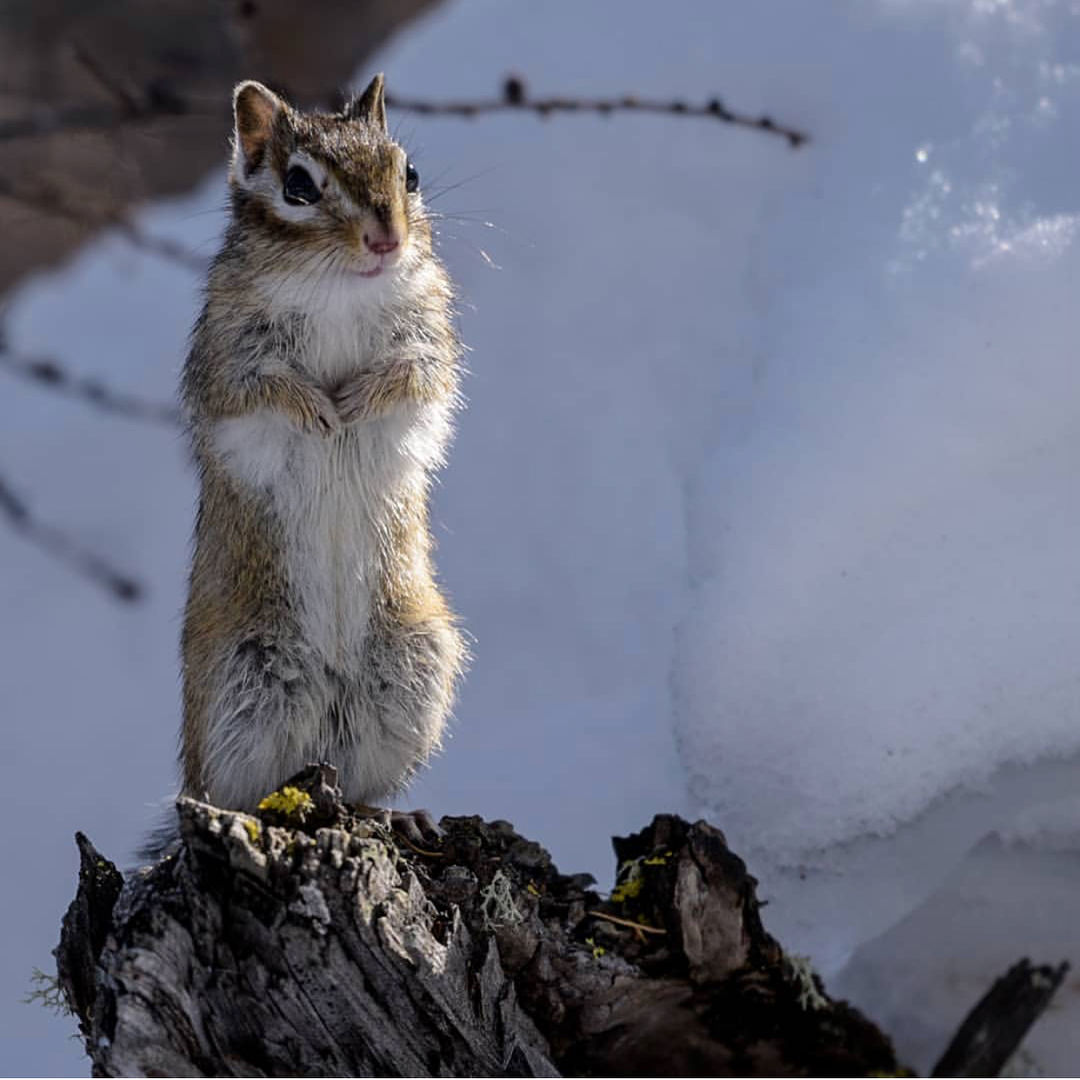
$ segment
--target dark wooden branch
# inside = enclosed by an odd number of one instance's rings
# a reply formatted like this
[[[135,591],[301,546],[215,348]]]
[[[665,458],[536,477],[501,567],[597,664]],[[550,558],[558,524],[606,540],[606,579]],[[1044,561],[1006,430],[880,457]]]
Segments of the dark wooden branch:
[[[75,42],[72,48],[73,54],[82,67],[89,73],[94,81],[111,97],[117,102],[122,110],[134,115],[144,110],[144,102],[137,89],[127,84],[125,73],[110,71],[85,44]]]
[[[10,372],[43,387],[84,402],[105,412],[143,421],[175,427],[181,422],[178,407],[164,403],[149,401],[109,387],[98,380],[73,374],[57,361],[47,357],[27,357],[14,354],[0,344],[0,366]]]
[[[388,94],[386,100],[390,108],[422,115],[470,118],[500,112],[530,112],[544,119],[554,114],[585,113],[607,116],[619,112],[637,112],[689,118],[708,119],[781,137],[794,149],[810,141],[805,132],[777,122],[768,115],[755,116],[730,109],[716,96],[699,104],[680,99],[662,101],[638,98],[632,94],[614,98],[586,99],[565,96],[529,98],[523,79],[512,75],[504,83],[502,97],[497,99],[449,102],[406,98]]]
[[[131,245],[158,257],[176,263],[193,272],[204,274],[209,266],[210,260],[174,240],[149,234],[125,216],[112,209],[95,210],[85,205],[73,205],[57,187],[40,183],[32,190],[24,184],[20,185],[0,175],[0,196],[22,204],[40,213],[75,224],[90,233],[109,227],[116,228]]]
[[[143,586],[133,577],[114,566],[105,558],[89,550],[60,528],[42,521],[34,515],[25,499],[0,474],[0,518],[38,548],[104,589],[113,598],[129,603],[140,600],[144,593]],[[95,380],[74,375],[52,359],[41,357],[24,357],[11,353],[0,340],[0,366],[13,374],[49,389],[83,401],[105,412],[174,427],[179,423],[179,412],[175,407],[145,400],[114,390]]]
[[[445,836],[434,856],[410,850],[377,821],[356,819],[341,805],[332,767],[311,766],[258,818],[180,799],[181,850],[125,882],[102,945],[96,880],[84,874],[57,953],[61,984],[80,1017],[95,1075],[649,1075],[770,1076],[898,1074],[890,1040],[852,1008],[830,999],[805,963],[787,957],[761,924],[754,880],[715,827],[661,815],[637,835],[617,841],[618,886],[606,900],[591,889],[591,877],[561,875],[545,850],[506,824],[473,818],[443,818]],[[109,865],[80,840],[84,868]]]
[[[139,108],[126,108],[111,104],[81,105],[58,109],[39,109],[22,116],[0,120],[0,142],[47,136],[61,132],[105,132],[136,125],[147,124],[162,118],[194,114],[199,115],[214,115],[204,108],[194,108],[180,95],[163,87],[157,88],[151,87]]]
[[[123,884],[123,878],[114,865],[101,857],[82,833],[77,833],[75,838],[80,857],[78,894],[63,918],[60,943],[56,951],[58,980],[62,985],[72,1011],[79,1019],[81,1032],[86,1039],[92,1037],[88,1019],[96,997],[97,959],[103,950],[112,921],[112,914]]]
[[[33,514],[29,505],[4,478],[0,475],[0,517],[35,546],[104,589],[114,598],[126,602],[138,601],[145,594],[142,585],[98,554],[90,551],[60,528],[42,521]],[[10,353],[0,341],[0,367],[49,389],[84,401],[105,412],[173,426],[179,423],[179,413],[174,407],[146,401],[111,389],[95,380],[74,376],[52,359],[21,357]]]
[[[556,114],[585,113],[607,116],[621,112],[635,112],[687,118],[706,119],[778,136],[795,149],[810,141],[807,133],[763,115],[755,116],[730,109],[718,96],[697,104],[680,99],[661,101],[630,96],[590,99],[565,96],[530,98],[522,80],[514,75],[505,81],[501,98],[460,101],[443,101],[386,95],[387,107],[420,115],[469,119],[500,112],[525,112],[545,118]],[[214,108],[188,99],[174,87],[149,86],[138,96],[126,87],[120,102],[55,110],[38,110],[28,115],[0,121],[0,142],[49,135],[58,132],[105,132],[151,123],[164,117],[193,116],[228,119],[223,106]]]
[[[1045,1010],[1068,972],[1069,964],[1064,962],[1056,967],[1047,965],[1033,966],[1029,959],[1024,958],[1011,967],[978,1002],[961,1026],[931,1074],[935,1077],[997,1077],[1032,1026]]]
[[[144,591],[139,582],[115,568],[100,556],[87,550],[60,529],[36,518],[25,502],[0,475],[0,515],[11,527],[44,552],[65,563],[75,571],[106,590],[114,598],[127,603],[141,600]]]

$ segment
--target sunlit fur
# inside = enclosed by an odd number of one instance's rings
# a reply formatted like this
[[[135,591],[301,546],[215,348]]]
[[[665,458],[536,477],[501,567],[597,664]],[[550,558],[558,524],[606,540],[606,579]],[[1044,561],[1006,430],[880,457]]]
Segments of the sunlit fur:
[[[298,113],[258,83],[237,88],[235,148],[231,169],[232,221],[210,275],[182,384],[202,487],[182,640],[184,695],[182,754],[184,791],[246,810],[308,762],[326,760],[338,765],[345,797],[352,802],[378,801],[402,786],[438,746],[465,658],[463,642],[433,577],[426,503],[431,473],[442,463],[457,399],[459,344],[453,325],[451,283],[433,251],[422,196],[405,190],[405,153],[387,134],[380,76],[350,111],[340,115]],[[299,163],[323,191],[314,206],[290,206],[281,194],[286,171]],[[363,234],[400,243],[390,255],[374,254]]]

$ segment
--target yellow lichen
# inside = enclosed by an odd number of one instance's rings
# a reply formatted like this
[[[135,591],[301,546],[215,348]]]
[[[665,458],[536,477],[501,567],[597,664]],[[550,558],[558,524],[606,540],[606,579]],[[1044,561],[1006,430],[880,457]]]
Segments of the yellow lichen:
[[[541,894],[539,890],[534,883],[530,881],[526,887],[527,891],[532,895],[538,898]]]
[[[249,836],[251,843],[254,844],[258,842],[260,834],[260,829],[258,823],[250,819],[243,820],[243,825]]]
[[[584,940],[591,948],[593,958],[598,959],[607,953],[604,947],[596,945],[594,937],[589,937]]]
[[[626,903],[640,896],[645,880],[645,867],[650,867],[666,865],[673,853],[670,849],[660,854],[649,856],[641,856],[620,864],[618,876],[623,879],[615,886],[610,895],[610,900],[615,903]]]
[[[259,811],[270,811],[279,813],[286,817],[295,817],[302,822],[306,816],[314,807],[314,803],[310,795],[293,786],[286,786],[281,789],[270,794],[259,803],[258,807]]]
[[[640,893],[644,884],[644,874],[640,859],[625,863],[619,872],[626,871],[625,879],[612,890],[610,898],[613,903],[625,903],[629,900],[636,898]]]

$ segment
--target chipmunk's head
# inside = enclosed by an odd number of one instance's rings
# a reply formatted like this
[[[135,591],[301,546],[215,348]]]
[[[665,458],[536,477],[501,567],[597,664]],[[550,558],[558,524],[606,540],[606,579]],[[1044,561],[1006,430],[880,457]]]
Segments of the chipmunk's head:
[[[419,192],[419,176],[403,149],[391,138],[387,126],[383,77],[380,73],[340,114],[300,113],[260,83],[249,81],[238,84],[234,94],[235,136],[230,180],[234,195],[234,214],[279,272],[364,287],[369,279],[390,277],[430,251],[430,233]]]

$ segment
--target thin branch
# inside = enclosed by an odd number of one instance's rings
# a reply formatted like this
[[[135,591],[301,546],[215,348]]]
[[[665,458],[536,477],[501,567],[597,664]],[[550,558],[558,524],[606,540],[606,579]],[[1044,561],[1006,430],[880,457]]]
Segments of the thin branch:
[[[0,345],[0,365],[14,374],[65,395],[82,400],[103,411],[149,422],[176,426],[180,420],[179,410],[174,406],[163,403],[148,401],[123,392],[114,390],[95,380],[72,374],[55,361],[47,358],[17,356]]]
[[[664,101],[645,99],[632,95],[610,98],[587,99],[564,96],[530,99],[523,80],[513,75],[504,81],[501,97],[487,100],[443,101],[387,96],[387,106],[420,115],[470,118],[500,112],[530,112],[542,117],[563,113],[592,113],[606,116],[618,112],[639,112],[691,118],[708,119],[781,137],[796,149],[810,140],[805,132],[778,122],[768,115],[752,115],[731,109],[718,96],[698,104],[679,99]],[[0,121],[0,142],[70,131],[109,131],[170,116],[186,115],[217,116],[222,111],[198,105],[170,87],[158,84],[147,88],[144,98],[136,97],[127,89],[110,85],[110,92],[119,97],[119,105],[93,105],[51,110],[38,109],[25,116]]]
[[[647,934],[662,935],[667,934],[665,929],[653,927],[646,924],[623,918],[596,910],[588,910],[585,915],[608,921],[621,926],[632,929],[639,935]]]
[[[642,99],[629,94],[618,98],[583,99],[562,96],[533,99],[529,97],[524,83],[519,77],[511,76],[504,81],[502,98],[474,101],[444,102],[403,98],[387,95],[386,102],[389,107],[424,115],[472,118],[480,115],[500,112],[527,111],[544,118],[557,113],[592,113],[606,116],[616,112],[639,112],[707,119],[760,131],[786,139],[791,147],[797,148],[810,140],[806,133],[775,121],[768,115],[753,116],[729,109],[718,97],[697,105],[683,100],[661,101]]]
[[[81,44],[76,43],[73,48],[74,55],[77,60],[98,84],[117,101],[121,109],[130,115],[136,115],[141,111],[142,103],[134,92],[103,65]]]
[[[74,206],[65,200],[55,188],[44,186],[39,190],[31,192],[23,189],[0,176],[0,195],[44,213],[90,229],[109,227],[117,229],[132,246],[201,274],[206,272],[210,261],[174,240],[150,235],[123,215],[113,211],[104,210],[95,212],[85,208]]]
[[[147,233],[128,219],[123,217],[115,217],[110,219],[113,226],[117,228],[129,243],[138,248],[198,273],[205,274],[211,264],[209,259],[192,251],[184,245],[170,238],[155,236]]]
[[[105,589],[115,598],[124,602],[136,602],[142,598],[144,590],[139,582],[119,571],[98,555],[88,551],[56,527],[39,521],[32,516],[28,506],[0,476],[0,515],[4,516],[11,527],[26,537],[31,543]]]
[[[1055,967],[1047,965],[1034,966],[1024,957],[999,978],[968,1015],[932,1072],[932,1077],[997,1077],[1032,1026],[1047,1007],[1070,969],[1066,961]]]
[[[103,132],[169,117],[188,115],[214,116],[221,113],[221,109],[209,110],[198,107],[163,83],[155,83],[147,87],[145,98],[133,102],[135,107],[97,104],[84,105],[55,109],[41,107],[32,109],[27,115],[0,120],[0,141],[5,141],[46,136],[60,132]]]

